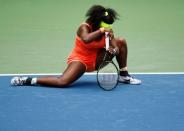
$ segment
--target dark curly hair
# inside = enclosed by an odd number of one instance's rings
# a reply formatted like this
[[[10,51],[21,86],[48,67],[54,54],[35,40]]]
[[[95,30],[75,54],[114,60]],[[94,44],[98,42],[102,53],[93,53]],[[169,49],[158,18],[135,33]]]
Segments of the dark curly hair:
[[[100,28],[100,22],[102,21],[109,24],[113,24],[115,20],[119,19],[118,16],[119,16],[117,12],[113,9],[109,8],[106,8],[100,5],[94,5],[87,11],[86,15],[87,19],[86,22],[92,25],[92,27],[94,31]]]

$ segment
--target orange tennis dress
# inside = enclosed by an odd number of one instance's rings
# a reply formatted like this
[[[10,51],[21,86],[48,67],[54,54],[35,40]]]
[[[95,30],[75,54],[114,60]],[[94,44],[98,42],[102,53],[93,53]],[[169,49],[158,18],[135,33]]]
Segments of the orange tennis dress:
[[[79,36],[76,36],[75,41],[75,45],[67,60],[68,65],[69,64],[74,61],[79,61],[85,65],[86,67],[86,72],[96,71],[95,70],[96,60],[97,54],[100,49],[104,48],[105,44],[105,36],[104,36],[98,41],[93,41],[89,43],[87,43],[87,44],[83,42]],[[90,25],[86,23],[82,23],[85,24],[90,28],[92,29]]]

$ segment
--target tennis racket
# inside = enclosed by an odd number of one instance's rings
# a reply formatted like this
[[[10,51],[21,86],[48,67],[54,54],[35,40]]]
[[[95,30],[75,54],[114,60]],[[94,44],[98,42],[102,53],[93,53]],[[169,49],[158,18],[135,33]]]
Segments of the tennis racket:
[[[119,77],[119,72],[117,67],[113,61],[112,58],[113,57],[112,54],[110,54],[108,50],[109,48],[109,39],[108,32],[105,32],[105,41],[106,47],[105,47],[106,49],[104,57],[102,62],[99,67],[97,71],[97,81],[99,86],[103,89],[107,91],[109,91],[113,89],[117,86]]]

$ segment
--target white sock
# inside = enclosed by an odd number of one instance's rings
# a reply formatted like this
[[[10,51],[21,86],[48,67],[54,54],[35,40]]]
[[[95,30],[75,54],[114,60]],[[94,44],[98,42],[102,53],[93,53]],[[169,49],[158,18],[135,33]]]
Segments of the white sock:
[[[119,71],[127,71],[129,69],[126,67],[119,69]]]
[[[31,83],[31,85],[36,85],[37,83],[37,78],[32,78]]]

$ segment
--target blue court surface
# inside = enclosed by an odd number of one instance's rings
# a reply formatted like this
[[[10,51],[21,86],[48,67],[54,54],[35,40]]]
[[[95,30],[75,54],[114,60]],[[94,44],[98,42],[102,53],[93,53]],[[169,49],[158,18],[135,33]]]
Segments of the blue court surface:
[[[142,80],[144,84],[137,86],[123,84],[119,84],[115,90],[111,91],[105,91],[98,87],[95,75],[84,75],[69,88],[50,88],[25,86],[21,87],[10,87],[10,80],[13,76],[0,76],[0,131],[184,131],[184,74],[133,74]]]

